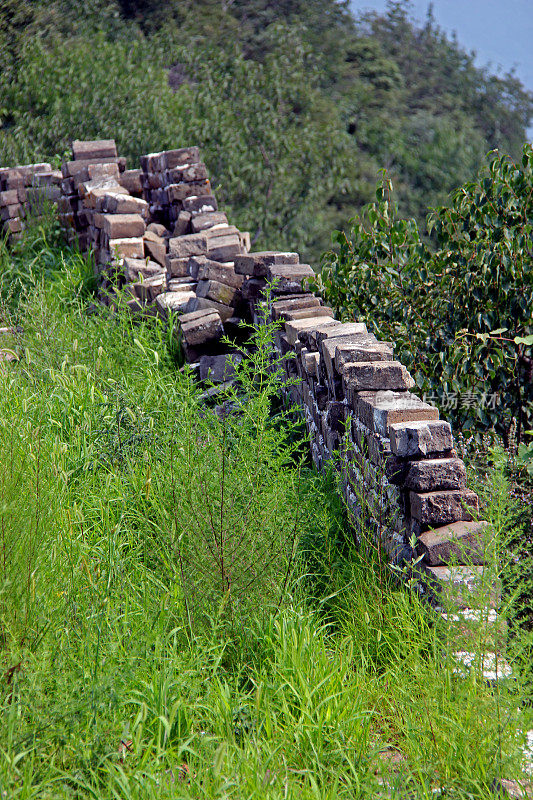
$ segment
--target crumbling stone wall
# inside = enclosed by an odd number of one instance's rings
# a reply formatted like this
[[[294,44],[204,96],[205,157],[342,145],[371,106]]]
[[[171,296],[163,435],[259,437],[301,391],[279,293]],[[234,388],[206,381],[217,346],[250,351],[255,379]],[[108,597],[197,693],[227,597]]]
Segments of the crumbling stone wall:
[[[26,216],[30,211],[35,218],[41,215],[44,198],[53,202],[57,202],[61,195],[60,183],[61,179],[61,172],[52,169],[51,164],[44,162],[33,164],[0,168],[0,232],[7,236],[12,241],[19,237],[23,229]]]
[[[240,319],[255,320],[265,312],[280,323],[275,346],[284,357],[287,376],[300,379],[288,389],[289,400],[297,405],[306,421],[313,461],[318,469],[332,463],[339,474],[341,489],[356,532],[370,529],[376,541],[396,564],[420,559],[418,574],[425,592],[458,588],[468,605],[467,592],[481,576],[485,559],[484,523],[477,520],[478,497],[466,487],[466,468],[455,452],[450,424],[439,418],[439,410],[413,394],[414,381],[403,365],[394,359],[394,342],[381,342],[360,322],[341,323],[309,288],[315,272],[293,252],[250,252],[249,236],[231,225],[219,208],[197,147],[188,147],[142,156],[141,169],[127,170],[112,140],[73,143],[73,159],[63,165],[61,181],[46,164],[0,171],[0,181],[29,169],[27,174],[44,173],[43,186],[61,186],[60,216],[70,241],[76,239],[81,249],[94,251],[102,303],[115,303],[117,287],[132,295],[126,303],[132,314],[176,316],[180,340],[187,360],[197,368],[201,379],[226,380],[232,371],[221,341],[223,335],[238,337]]]

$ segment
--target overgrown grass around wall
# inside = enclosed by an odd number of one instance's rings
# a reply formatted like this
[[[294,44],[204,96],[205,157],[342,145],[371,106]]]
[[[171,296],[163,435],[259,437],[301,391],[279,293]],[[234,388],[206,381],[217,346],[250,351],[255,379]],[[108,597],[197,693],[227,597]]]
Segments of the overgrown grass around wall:
[[[0,348],[19,359],[0,363],[0,585],[1,663],[0,796],[11,798],[361,798],[413,796],[427,799],[439,787],[447,797],[486,798],[495,779],[519,774],[521,735],[528,723],[520,677],[494,691],[474,672],[466,678],[455,674],[448,629],[417,598],[355,548],[330,475],[319,476],[309,467],[298,431],[268,413],[280,379],[261,372],[261,347],[268,346],[268,329],[257,332],[259,351],[246,376],[248,390],[238,416],[220,419],[205,404],[189,374],[177,371],[164,327],[154,322],[134,324],[124,312],[90,311],[90,271],[79,254],[59,248],[49,227],[31,233],[17,253],[0,252],[4,324],[18,326]],[[478,638],[471,645],[479,649],[487,645]],[[222,569],[221,550],[230,558]]]

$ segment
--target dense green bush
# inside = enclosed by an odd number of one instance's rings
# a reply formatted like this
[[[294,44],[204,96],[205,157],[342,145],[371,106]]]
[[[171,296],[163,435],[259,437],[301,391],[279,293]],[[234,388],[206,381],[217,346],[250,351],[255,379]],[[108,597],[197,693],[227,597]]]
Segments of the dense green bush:
[[[378,336],[396,342],[398,357],[411,369],[419,391],[429,395],[455,423],[458,430],[473,432],[494,429],[507,440],[511,428],[519,441],[533,421],[532,340],[533,274],[531,268],[531,236],[533,229],[533,148],[526,145],[521,162],[515,165],[509,158],[492,154],[486,171],[454,193],[449,207],[438,208],[430,215],[428,225],[434,236],[434,248],[423,242],[415,220],[399,219],[392,197],[392,183],[386,178],[377,191],[377,201],[365,209],[361,218],[355,219],[349,234],[336,233],[337,248],[326,255],[319,282],[325,297],[344,317],[363,319]]]

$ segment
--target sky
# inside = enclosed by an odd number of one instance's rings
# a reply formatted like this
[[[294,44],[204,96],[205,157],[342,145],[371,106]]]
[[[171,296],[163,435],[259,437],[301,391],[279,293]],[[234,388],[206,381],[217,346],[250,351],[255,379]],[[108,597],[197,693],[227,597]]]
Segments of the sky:
[[[432,0],[435,19],[439,26],[449,33],[455,30],[459,43],[468,51],[477,51],[476,63],[480,66],[486,66],[490,63],[492,72],[497,72],[499,66],[505,73],[515,66],[517,75],[529,90],[533,92],[533,0]],[[384,11],[387,6],[387,0],[351,0],[352,11],[371,10]],[[412,0],[413,16],[424,21],[429,3],[428,0]]]

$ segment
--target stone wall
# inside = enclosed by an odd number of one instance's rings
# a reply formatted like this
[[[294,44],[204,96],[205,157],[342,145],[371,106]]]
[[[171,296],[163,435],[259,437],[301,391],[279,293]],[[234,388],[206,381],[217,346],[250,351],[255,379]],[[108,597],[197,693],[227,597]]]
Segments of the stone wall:
[[[0,232],[7,236],[12,241],[19,237],[23,229],[26,215],[31,212],[33,216],[41,216],[44,197],[53,202],[57,202],[61,195],[60,183],[61,179],[61,172],[53,170],[50,163],[38,163],[26,165],[0,168]]]
[[[73,143],[73,159],[62,166],[60,218],[70,241],[76,240],[82,250],[92,250],[100,282],[100,301],[115,304],[118,289],[126,291],[127,305],[132,314],[168,316],[172,310],[186,359],[197,369],[200,379],[226,380],[231,372],[221,337],[242,338],[241,320],[254,321],[264,312],[280,323],[275,346],[283,356],[288,377],[299,378],[289,389],[290,400],[300,408],[309,432],[312,459],[318,469],[333,463],[355,531],[369,533],[395,564],[416,563],[420,589],[434,595],[448,588],[464,598],[459,602],[468,605],[468,592],[482,575],[486,542],[483,522],[477,520],[478,497],[466,487],[466,468],[455,452],[450,424],[439,418],[439,410],[413,394],[414,381],[403,365],[394,359],[394,342],[381,342],[359,321],[341,323],[308,288],[315,272],[293,252],[250,252],[249,236],[231,225],[218,205],[197,147],[188,147],[142,156],[141,169],[127,170],[112,140]],[[0,180],[13,175],[47,174],[43,185],[59,185],[48,164],[0,171]],[[268,289],[270,299],[266,313],[263,305]],[[8,205],[8,214],[15,213],[15,203]]]

